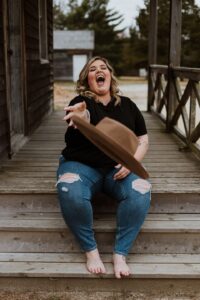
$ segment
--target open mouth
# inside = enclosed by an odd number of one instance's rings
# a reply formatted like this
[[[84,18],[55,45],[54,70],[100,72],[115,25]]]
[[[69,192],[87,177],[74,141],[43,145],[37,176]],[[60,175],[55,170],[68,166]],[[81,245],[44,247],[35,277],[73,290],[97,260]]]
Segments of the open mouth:
[[[99,75],[98,77],[97,75],[96,82],[100,85],[102,85],[105,81],[105,79],[103,75]]]

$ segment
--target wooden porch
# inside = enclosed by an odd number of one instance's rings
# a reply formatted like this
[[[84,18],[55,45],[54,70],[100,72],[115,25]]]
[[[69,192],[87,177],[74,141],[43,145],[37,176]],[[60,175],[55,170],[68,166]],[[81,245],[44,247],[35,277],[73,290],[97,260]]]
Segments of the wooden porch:
[[[137,290],[134,280],[142,280],[144,289],[146,284],[156,293],[157,279],[166,291],[171,281],[176,279],[177,284],[181,286],[184,292],[193,286],[193,293],[200,295],[195,279],[200,279],[200,163],[191,152],[178,151],[184,146],[175,135],[167,133],[162,122],[150,113],[144,113],[150,138],[150,149],[145,160],[145,166],[149,170],[153,187],[151,209],[129,257],[131,272],[130,279],[125,279],[116,290],[111,261],[112,255],[112,248],[115,226],[114,216],[115,206],[113,199],[109,199],[104,195],[100,195],[94,200],[95,220],[94,227],[100,251],[105,262],[108,272],[97,284],[98,277],[87,272],[84,263],[84,256],[80,251],[74,239],[64,224],[58,205],[55,186],[58,158],[63,145],[63,138],[66,126],[62,120],[63,112],[57,111],[43,122],[27,143],[12,159],[3,162],[0,171],[0,266],[0,283],[2,291],[7,289],[15,291],[20,287],[20,291],[28,289],[35,290],[56,288],[54,282],[50,288],[52,278],[59,279],[59,285],[67,286],[70,294],[78,283],[84,291],[84,281],[88,288],[87,291],[94,290],[93,281],[96,287],[96,292],[102,289],[112,292],[122,292],[123,287],[130,291]],[[190,285],[184,285],[184,279],[191,280]],[[174,286],[170,292],[176,292],[178,288]],[[12,277],[13,287],[10,286],[10,277]],[[112,279],[109,286],[107,282]],[[152,281],[153,286],[148,284]]]

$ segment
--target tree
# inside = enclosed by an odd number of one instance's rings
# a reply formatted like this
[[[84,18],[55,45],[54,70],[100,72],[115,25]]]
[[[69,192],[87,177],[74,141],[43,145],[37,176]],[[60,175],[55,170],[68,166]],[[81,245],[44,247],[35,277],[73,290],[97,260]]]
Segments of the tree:
[[[66,13],[64,13],[59,5],[54,5],[54,29],[65,29],[74,30],[87,29],[94,30],[95,34],[95,44],[94,55],[106,56],[113,65],[118,74],[120,72],[121,48],[121,42],[120,35],[124,30],[117,30],[116,27],[121,23],[123,19],[121,15],[116,11],[112,9],[108,9],[107,7],[109,0],[83,0],[79,6],[77,0],[70,0],[66,6]]]
[[[182,44],[181,61],[181,65],[193,67],[200,67],[200,60],[199,51],[198,47],[200,38],[200,31],[197,29],[200,28],[200,8],[195,4],[194,0],[182,0]],[[131,62],[136,66],[147,67],[148,61],[148,38],[149,16],[149,0],[144,0],[145,8],[140,10],[139,14],[136,19],[136,27],[130,28],[130,43],[129,47],[132,51],[134,58]],[[170,0],[158,0],[158,19],[157,62],[159,64],[168,64],[169,33],[170,7]]]
[[[182,15],[182,55],[181,57],[182,65],[192,67],[200,67],[199,45],[200,35],[200,8],[196,5],[194,0],[184,0],[183,2]]]

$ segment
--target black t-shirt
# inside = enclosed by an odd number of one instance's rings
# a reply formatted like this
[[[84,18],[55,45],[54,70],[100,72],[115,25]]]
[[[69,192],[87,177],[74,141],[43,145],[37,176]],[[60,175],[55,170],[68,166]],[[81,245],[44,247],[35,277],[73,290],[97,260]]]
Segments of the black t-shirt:
[[[69,105],[74,105],[83,101],[86,101],[87,108],[90,113],[90,123],[95,125],[101,120],[105,117],[108,117],[116,120],[127,126],[129,128],[138,136],[146,134],[147,132],[145,124],[144,119],[141,113],[134,102],[132,102],[129,98],[121,96],[121,103],[117,105],[114,105],[115,102],[113,98],[106,106],[101,103],[94,102],[95,100],[85,97],[81,96],[77,96],[71,101]],[[112,167],[117,164],[94,145],[77,129],[74,129],[71,125],[67,130],[65,134],[65,138],[66,146],[62,152],[63,155],[67,161],[78,161],[93,167],[99,168],[104,167]]]

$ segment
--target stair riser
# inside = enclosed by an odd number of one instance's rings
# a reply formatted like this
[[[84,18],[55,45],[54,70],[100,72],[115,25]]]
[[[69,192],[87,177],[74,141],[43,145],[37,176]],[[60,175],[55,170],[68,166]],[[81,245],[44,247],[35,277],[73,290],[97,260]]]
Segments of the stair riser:
[[[7,298],[1,296],[3,300],[36,299],[50,300],[57,299],[90,300],[94,299],[99,300],[124,300],[122,299],[131,300],[135,299],[140,300],[156,300],[161,299],[166,300],[175,299],[179,300],[200,299],[200,290],[199,279],[176,279],[172,278],[164,279],[158,279],[135,278],[132,280],[124,278],[120,280],[106,278],[60,278],[56,279],[50,278],[0,278],[0,283],[2,294],[5,290]],[[10,290],[11,295],[7,294]]]
[[[17,212],[21,213],[26,212],[55,212],[60,211],[56,194],[47,195],[33,194],[32,195],[28,194],[15,195],[11,194],[5,195],[1,194],[0,197],[0,211],[6,214],[6,213]],[[152,198],[150,212],[155,213],[200,213],[200,194],[152,194]],[[109,198],[104,195],[100,195],[94,199],[94,208],[95,212],[105,212],[107,213],[116,211],[116,204],[114,200]]]
[[[50,231],[48,232],[44,231],[32,232],[11,232],[0,232],[0,252],[57,252],[57,253],[69,251],[70,252],[79,252],[80,250],[78,245],[71,233],[67,231],[54,232]],[[194,254],[200,254],[200,233],[161,233],[141,232],[138,237],[130,253],[147,254],[167,254],[171,253]],[[114,233],[100,233],[96,233],[96,237],[99,249],[102,252],[112,253],[114,241]]]

